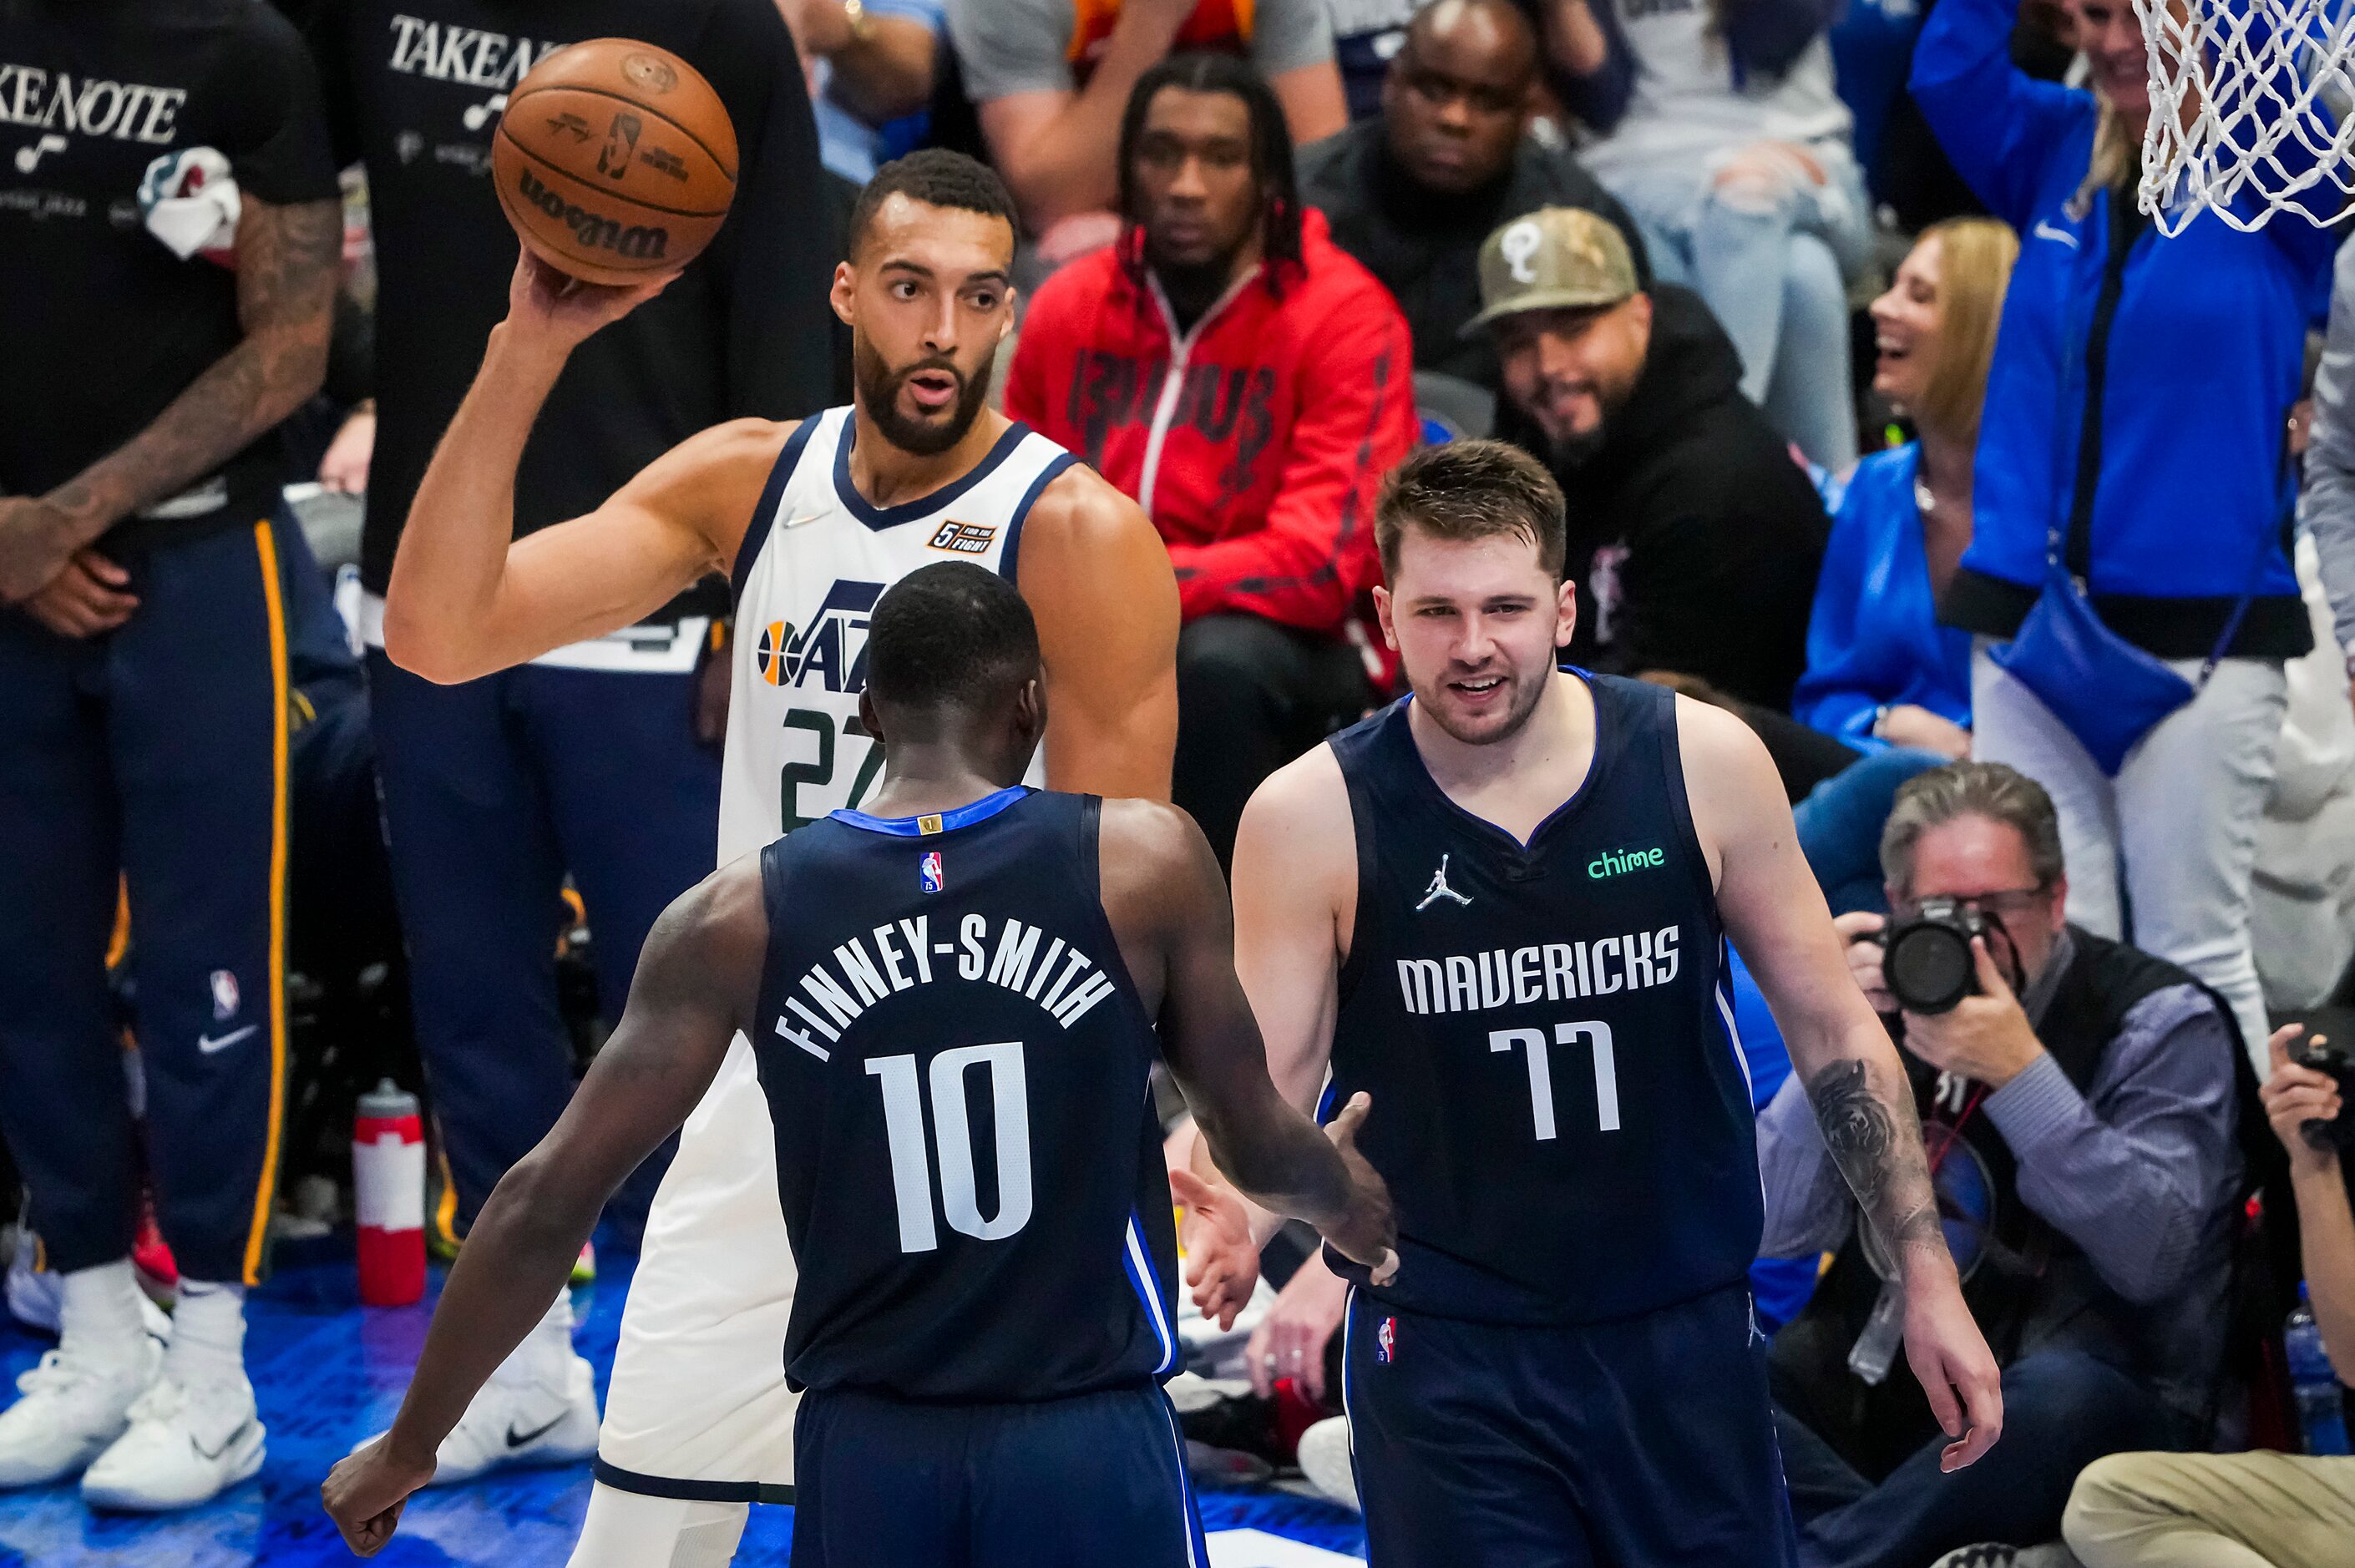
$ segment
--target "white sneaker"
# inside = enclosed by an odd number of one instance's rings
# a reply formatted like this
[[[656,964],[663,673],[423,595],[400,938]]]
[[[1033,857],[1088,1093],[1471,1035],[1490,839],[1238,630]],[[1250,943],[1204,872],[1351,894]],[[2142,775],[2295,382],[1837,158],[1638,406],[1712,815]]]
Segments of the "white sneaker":
[[[125,1432],[133,1405],[158,1373],[164,1354],[160,1343],[143,1339],[137,1356],[119,1368],[92,1367],[57,1350],[45,1353],[37,1366],[16,1379],[21,1397],[0,1414],[0,1489],[40,1486],[81,1472]]]
[[[586,1460],[596,1452],[600,1421],[590,1362],[576,1354],[570,1354],[563,1384],[520,1387],[496,1380],[485,1384],[437,1450],[437,1469],[431,1485],[450,1485],[472,1481],[498,1467],[555,1466]]]
[[[266,1430],[259,1419],[250,1382],[191,1393],[168,1375],[161,1375],[131,1408],[131,1428],[88,1467],[80,1485],[84,1500],[95,1509],[158,1513],[203,1504],[256,1474],[263,1463]]]
[[[1348,1417],[1335,1415],[1306,1427],[1297,1443],[1296,1458],[1305,1478],[1322,1496],[1354,1510],[1362,1511],[1354,1477]]]

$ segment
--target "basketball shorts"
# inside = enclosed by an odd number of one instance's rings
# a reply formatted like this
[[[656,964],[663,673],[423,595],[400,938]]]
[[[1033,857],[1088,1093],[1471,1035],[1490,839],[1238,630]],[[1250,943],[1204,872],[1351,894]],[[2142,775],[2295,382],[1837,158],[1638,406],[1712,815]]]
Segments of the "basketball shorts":
[[[620,1330],[595,1467],[596,1479],[624,1490],[709,1502],[793,1502],[795,1396],[783,1377],[783,1353],[797,1275],[778,1197],[773,1128],[751,1047],[739,1034],[713,1083],[682,1128],[678,1150],[654,1199]]]
[[[793,1544],[793,1568],[1207,1568],[1208,1560],[1175,1416],[1157,1385],[1032,1403],[964,1405],[918,1404],[851,1390],[811,1391],[799,1414],[799,1481]]]
[[[1354,1290],[1346,1321],[1344,1394],[1350,1422],[1355,1469],[1374,1568],[1791,1568],[1797,1552],[1766,1388],[1764,1340],[1753,1330],[1746,1289],[1739,1285],[1638,1317],[1573,1327],[1511,1327],[1400,1312]]]

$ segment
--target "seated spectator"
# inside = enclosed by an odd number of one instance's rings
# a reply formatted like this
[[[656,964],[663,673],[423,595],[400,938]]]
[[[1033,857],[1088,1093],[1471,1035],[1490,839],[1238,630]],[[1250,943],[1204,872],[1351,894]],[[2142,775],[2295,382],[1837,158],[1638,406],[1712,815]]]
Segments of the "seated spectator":
[[[989,159],[1009,185],[1038,248],[1037,260],[1049,270],[1110,242],[1121,228],[1114,208],[1121,181],[1113,154],[1125,107],[1145,73],[1176,50],[1216,50],[1247,58],[1274,93],[1293,143],[1304,143],[1335,133],[1347,123],[1347,111],[1324,0],[948,0],[948,24],[964,89],[975,105]]]
[[[1321,214],[1301,211],[1278,100],[1245,61],[1223,55],[1186,55],[1156,67],[1141,79],[1118,140],[1125,228],[1118,245],[1058,273],[1033,299],[1007,379],[1005,410],[1078,453],[1142,505],[1167,542],[1181,591],[1175,799],[1195,815],[1224,861],[1245,800],[1267,774],[1362,714],[1371,698],[1364,656],[1345,632],[1361,595],[1378,579],[1371,507],[1381,476],[1412,448],[1415,429],[1407,325],[1381,285],[1329,240]]]
[[[2355,1457],[2292,1456],[2270,1451],[2225,1455],[2119,1454],[2100,1460],[2080,1475],[2064,1516],[2064,1539],[2084,1568],[2338,1568],[2355,1552]],[[2270,1044],[2272,1072],[2261,1093],[2267,1117],[2289,1160],[2312,1312],[2339,1381],[2350,1427],[2355,1422],[2355,1174],[2328,1135],[2319,1146],[2303,1135],[2308,1122],[2335,1123],[2348,1113],[2332,1078],[2289,1062],[2286,1047],[2300,1031],[2294,1026],[2276,1033]]]
[[[863,186],[879,166],[913,144],[906,122],[925,110],[934,91],[935,66],[945,14],[943,0],[777,0],[804,60],[824,167],[844,179]]]
[[[2042,788],[2002,765],[1959,762],[1923,774],[1900,789],[1881,847],[1891,909],[1904,918],[1933,899],[1956,899],[1986,923],[1974,949],[1977,991],[1944,1012],[1903,1009],[1883,986],[1878,916],[1842,916],[1857,982],[1891,1022],[1915,1093],[1946,1229],[1974,1314],[2003,1368],[2004,1440],[1969,1469],[1941,1474],[1939,1427],[1910,1378],[1884,1375],[1899,1344],[1878,1270],[1804,1097],[1788,1086],[1758,1120],[1769,1255],[1839,1250],[1808,1308],[1775,1339],[1769,1364],[1804,1556],[1827,1566],[1927,1563],[1940,1553],[1989,1539],[2030,1546],[2056,1536],[2072,1478],[2101,1455],[2139,1448],[2180,1448],[2204,1439],[2222,1351],[2232,1230],[2241,1190],[2232,1016],[2217,997],[2179,969],[2067,924],[2059,818]]]
[[[1607,221],[1580,209],[1550,208],[1501,227],[1484,245],[1479,260],[1483,312],[1474,320],[1494,334],[1504,390],[1497,433],[1548,461],[1570,499],[1568,569],[1580,596],[1573,660],[1612,673],[1670,672],[1704,680],[1716,693],[1784,710],[1803,666],[1806,618],[1828,525],[1816,489],[1755,408],[1742,397],[1734,350],[1700,298],[1673,285],[1641,290],[1627,243]]]
[[[1849,143],[1851,114],[1837,94],[1826,27],[1837,6],[1827,0],[1747,0],[1742,4],[1658,4],[1657,0],[1541,0],[1568,109],[1603,138],[1582,152],[1588,167],[1637,214],[1661,276],[1694,287],[1723,323],[1741,357],[1743,390],[1811,460],[1836,472],[1854,461],[1857,445],[1848,344],[1847,288],[1865,274],[1871,259],[1871,210]]]
[[[1495,393],[1499,385],[1495,349],[1486,334],[1465,335],[1462,329],[1480,309],[1476,260],[1481,243],[1499,224],[1550,206],[1586,208],[1610,220],[1626,237],[1640,283],[1649,283],[1642,244],[1626,212],[1555,139],[1529,133],[1539,46],[1528,20],[1510,0],[1438,0],[1417,12],[1382,86],[1380,116],[1302,151],[1301,181],[1304,200],[1326,213],[1335,242],[1363,263],[1396,296],[1412,329],[1417,370],[1450,374]]]
[[[1862,460],[1841,491],[1809,625],[1807,667],[1793,704],[1796,717],[1867,750],[1912,746],[1959,760],[1970,748],[1970,638],[1936,623],[1935,602],[1947,588],[1971,535],[1972,472],[1979,415],[2005,287],[2019,242],[2009,228],[1989,219],[1960,219],[1935,226],[1923,235],[1871,311],[1879,347],[1874,389],[1913,417],[1917,440]]]

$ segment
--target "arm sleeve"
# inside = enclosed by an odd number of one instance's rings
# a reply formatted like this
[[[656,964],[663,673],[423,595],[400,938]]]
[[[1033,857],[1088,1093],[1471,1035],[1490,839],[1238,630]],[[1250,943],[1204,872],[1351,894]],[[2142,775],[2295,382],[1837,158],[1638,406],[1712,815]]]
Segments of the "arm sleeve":
[[[1068,0],[948,0],[947,23],[967,94],[976,105],[1023,92],[1072,90],[1076,85],[1067,56],[1073,9]]]
[[[1611,0],[1587,0],[1607,46],[1603,66],[1591,76],[1576,76],[1557,66],[1549,66],[1549,77],[1567,110],[1598,136],[1610,134],[1625,113],[1631,100],[1638,65]],[[1550,0],[1522,0],[1523,6],[1543,37],[1543,8]]]
[[[1777,78],[1789,69],[1810,42],[1826,32],[1845,6],[1845,0],[1734,0],[1725,7],[1725,31],[1730,50],[1746,71]]]
[[[1330,21],[1323,0],[1262,0],[1255,9],[1251,46],[1252,59],[1263,77],[1271,79],[1284,72],[1334,59],[1335,49]]]
[[[238,106],[218,149],[228,160],[240,191],[268,204],[287,205],[336,199],[339,192],[314,60],[291,23],[268,7],[257,7],[234,57],[224,61],[235,76],[234,90],[221,96]]]
[[[1855,1212],[1850,1192],[1827,1151],[1803,1086],[1795,1072],[1758,1116],[1756,1128],[1761,1180],[1765,1205],[1765,1224],[1760,1247],[1761,1257],[1787,1257],[1834,1249],[1847,1242]]]
[[[819,160],[815,127],[793,40],[770,0],[725,0],[712,13],[697,62],[719,93],[738,128],[741,161],[738,188],[729,220],[713,246],[714,281],[726,302],[726,408],[730,417],[795,418],[825,407],[831,386],[833,317],[827,305],[836,247]]]
[[[1830,534],[1813,602],[1806,636],[1806,670],[1795,693],[1792,712],[1801,722],[1870,751],[1884,748],[1870,734],[1874,715],[1882,700],[1874,689],[1863,683],[1855,648],[1866,554],[1870,545],[1870,520],[1860,515],[1859,499],[1852,487]]]
[[[1913,98],[1956,171],[1993,213],[2025,233],[2033,217],[2031,207],[2049,164],[2080,124],[2091,122],[2094,111],[2091,94],[2031,79],[2013,65],[2009,48],[2015,23],[2016,0],[1938,0],[1918,40],[1909,83]]]
[[[1319,328],[1295,375],[1301,408],[1293,425],[1280,486],[1262,529],[1209,544],[1171,546],[1185,619],[1230,609],[1311,630],[1330,631],[1343,624],[1359,595],[1380,576],[1373,539],[1373,507],[1380,480],[1412,448],[1416,429],[1412,387],[1412,351],[1405,322],[1385,294],[1359,291]]]
[[[2355,244],[2340,250],[2337,263],[2326,344],[2316,380],[2310,441],[2306,459],[2305,521],[2315,543],[2341,648],[2355,649]]]
[[[2147,997],[2130,1011],[2105,1056],[2088,1101],[2049,1054],[1986,1099],[1985,1109],[2017,1157],[2021,1201],[2083,1248],[2101,1277],[2128,1301],[2149,1305],[2183,1287],[2211,1218],[2230,1200],[2237,1171],[2230,1036],[2211,1001],[2195,988],[2176,986]]]

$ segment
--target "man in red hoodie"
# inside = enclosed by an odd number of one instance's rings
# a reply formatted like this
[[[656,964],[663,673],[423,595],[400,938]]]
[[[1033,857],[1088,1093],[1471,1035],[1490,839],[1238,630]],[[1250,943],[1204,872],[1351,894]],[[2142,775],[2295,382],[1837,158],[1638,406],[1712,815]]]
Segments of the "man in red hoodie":
[[[1129,99],[1119,146],[1122,241],[1057,273],[1032,300],[1011,366],[1005,411],[1075,451],[1142,505],[1167,544],[1182,593],[1175,799],[1195,815],[1225,861],[1243,804],[1262,779],[1363,713],[1373,695],[1366,656],[1347,633],[1361,597],[1380,576],[1372,536],[1372,502],[1384,473],[1411,450],[1416,432],[1408,324],[1382,284],[1329,240],[1322,216],[1298,203],[1286,125],[1276,98],[1246,62],[1226,56],[1180,55],[1148,70]]]

